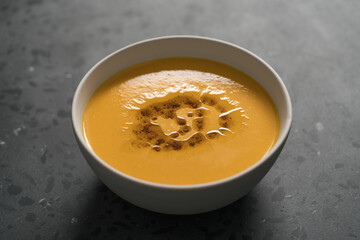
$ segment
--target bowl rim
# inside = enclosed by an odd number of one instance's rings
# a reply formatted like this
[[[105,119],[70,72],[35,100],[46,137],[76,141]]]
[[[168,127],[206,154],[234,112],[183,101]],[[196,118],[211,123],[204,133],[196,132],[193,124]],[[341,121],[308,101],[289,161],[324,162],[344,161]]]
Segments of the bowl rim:
[[[189,35],[168,35],[170,36],[155,37],[133,43],[119,49],[106,56],[96,63],[83,77],[77,87],[73,98],[72,105],[71,117],[73,129],[79,144],[99,163],[109,171],[131,182],[138,184],[156,188],[172,190],[194,190],[196,189],[213,187],[230,182],[242,177],[255,170],[271,158],[275,153],[283,144],[286,140],[291,128],[292,120],[292,106],[290,96],[284,83],[280,77],[272,67],[260,57],[248,50],[232,43],[214,38],[201,36]],[[98,156],[85,141],[83,137],[81,124],[76,124],[75,115],[76,106],[81,94],[81,90],[86,83],[89,76],[101,65],[118,53],[133,47],[150,42],[162,40],[168,40],[170,39],[193,39],[213,42],[230,46],[246,53],[260,62],[269,69],[279,83],[281,89],[285,98],[286,118],[284,124],[283,130],[279,135],[277,141],[270,151],[265,154],[259,161],[242,171],[226,178],[214,181],[196,184],[190,184],[182,185],[158,183],[145,180],[131,176],[116,169],[107,163]]]

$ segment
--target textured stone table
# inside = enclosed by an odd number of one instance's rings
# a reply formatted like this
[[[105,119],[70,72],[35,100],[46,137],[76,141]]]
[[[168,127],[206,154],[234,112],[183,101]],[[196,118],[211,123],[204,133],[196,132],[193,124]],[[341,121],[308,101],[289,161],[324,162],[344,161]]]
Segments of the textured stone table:
[[[0,2],[0,239],[147,239],[267,239],[360,239],[360,233],[360,57],[360,2],[355,0],[343,1],[207,1],[160,1],[108,1],[82,0],[76,1],[6,0]],[[88,166],[77,148],[71,128],[70,111],[73,93],[80,80],[89,68],[106,55],[130,43],[153,37],[174,34],[185,34],[215,37],[243,46],[268,61],[280,74],[289,90],[293,102],[294,116],[293,128],[286,146],[275,165],[258,186],[244,198],[222,209],[205,214],[190,216],[169,216],[143,210],[128,203],[116,196],[99,181]]]

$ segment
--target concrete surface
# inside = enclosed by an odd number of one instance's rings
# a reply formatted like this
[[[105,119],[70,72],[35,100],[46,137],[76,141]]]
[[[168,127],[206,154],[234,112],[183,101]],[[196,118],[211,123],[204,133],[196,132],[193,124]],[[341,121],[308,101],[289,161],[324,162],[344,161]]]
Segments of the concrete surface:
[[[328,0],[318,1],[189,1],[160,1],[116,1],[77,0],[73,1],[45,1],[39,0],[17,1],[6,0],[0,2],[0,239],[147,239],[244,239],[360,239],[360,233],[360,77],[360,2],[355,0],[343,1]],[[70,112],[72,97],[78,83],[89,68],[106,55],[128,44],[148,38],[174,34],[186,34],[213,37],[235,43],[252,51],[270,63],[282,77],[292,97],[294,116],[293,128],[286,146],[275,165],[259,185],[244,198],[220,210],[196,216],[169,216],[146,211],[127,203],[108,190],[95,176],[81,155],[75,142],[71,127]]]

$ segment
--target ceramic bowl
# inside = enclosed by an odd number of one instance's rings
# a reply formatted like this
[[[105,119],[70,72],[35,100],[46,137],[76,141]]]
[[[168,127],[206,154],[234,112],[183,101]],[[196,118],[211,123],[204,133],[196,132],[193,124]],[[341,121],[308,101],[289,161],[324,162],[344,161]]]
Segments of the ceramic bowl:
[[[111,54],[100,61],[84,76],[77,88],[73,99],[72,110],[72,120],[74,133],[81,151],[88,163],[99,178],[105,185],[122,198],[133,204],[146,209],[167,214],[192,214],[201,213],[217,209],[229,204],[239,199],[249,192],[267,173],[277,158],[283,148],[290,130],[292,118],[292,111],[290,97],[284,84],[276,72],[263,60],[249,51],[236,45],[219,40],[208,38],[192,36],[169,36],[146,40],[130,45]],[[87,103],[94,92],[105,80],[121,70],[135,64],[154,59],[168,57],[193,57],[213,60],[230,65],[248,74],[262,85],[271,96],[278,110],[280,119],[280,132],[278,140],[274,147],[263,158],[246,170],[225,179],[202,184],[186,185],[171,185],[154,183],[132,177],[113,168],[96,155],[84,140],[82,133],[82,117]],[[233,146],[236,147],[236,141]]]

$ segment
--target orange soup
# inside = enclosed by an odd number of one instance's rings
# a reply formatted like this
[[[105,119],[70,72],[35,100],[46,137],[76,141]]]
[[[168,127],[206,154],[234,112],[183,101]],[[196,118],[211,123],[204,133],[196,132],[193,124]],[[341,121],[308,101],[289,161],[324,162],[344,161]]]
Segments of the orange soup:
[[[101,159],[116,169],[131,176],[151,182],[180,185],[205,183],[226,178],[245,170],[258,161],[273,147],[279,135],[279,119],[277,110],[269,95],[255,80],[238,70],[222,63],[196,58],[164,58],[138,64],[121,71],[103,83],[90,98],[83,116],[83,136],[87,143]]]

